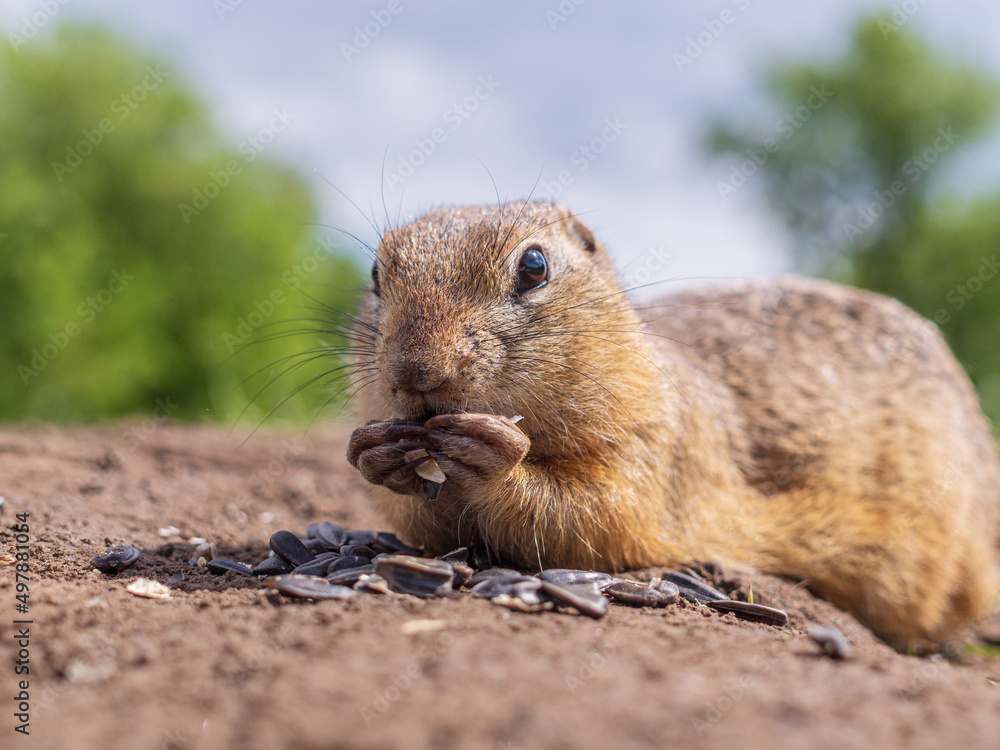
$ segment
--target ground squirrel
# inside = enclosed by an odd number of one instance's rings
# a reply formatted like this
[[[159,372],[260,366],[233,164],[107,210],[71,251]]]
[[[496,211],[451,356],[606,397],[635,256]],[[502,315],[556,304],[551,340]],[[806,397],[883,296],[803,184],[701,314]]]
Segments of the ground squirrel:
[[[505,560],[524,567],[575,567],[614,571],[703,560],[727,562],[800,579],[897,646],[913,637],[942,641],[987,610],[996,593],[1000,466],[988,425],[968,379],[934,326],[894,300],[836,284],[794,277],[677,294],[637,309],[627,300],[605,251],[579,219],[562,206],[530,203],[441,209],[384,234],[355,328],[357,404],[368,423],[353,433],[348,458],[375,487],[374,499],[398,533],[438,554],[462,545],[484,544]],[[426,448],[448,478],[432,501],[407,452]]]

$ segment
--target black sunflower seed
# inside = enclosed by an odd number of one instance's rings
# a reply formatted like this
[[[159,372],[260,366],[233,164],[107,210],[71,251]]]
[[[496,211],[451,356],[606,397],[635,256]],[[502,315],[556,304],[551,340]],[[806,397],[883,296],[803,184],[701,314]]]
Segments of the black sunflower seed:
[[[130,545],[117,545],[106,549],[102,554],[93,557],[90,561],[91,566],[104,573],[111,574],[116,573],[133,564],[140,558],[141,554],[140,550]]]
[[[706,606],[721,612],[731,612],[741,619],[777,626],[784,626],[787,622],[787,613],[783,610],[753,603],[728,600],[705,602]]]
[[[271,535],[269,542],[270,548],[278,555],[294,566],[301,565],[314,559],[316,555],[307,548],[296,535],[286,530],[280,530]]]
[[[224,558],[214,558],[206,563],[206,568],[211,574],[220,575],[230,571],[245,576],[253,576],[255,571],[249,566],[240,562]]]
[[[325,542],[320,539],[313,539],[306,537],[298,537],[305,548],[316,555],[330,551]]]
[[[545,596],[559,605],[564,605],[572,607],[582,614],[595,619],[599,619],[605,615],[609,608],[609,600],[602,595],[595,584],[581,584],[561,585],[546,581],[542,581],[541,589]]]
[[[325,578],[332,583],[347,586],[353,586],[363,576],[373,574],[375,570],[374,564],[370,564],[328,573]]]
[[[338,554],[334,552],[326,552],[319,555],[314,559],[299,566],[294,569],[295,574],[317,576],[322,577],[326,575],[331,564],[340,558]]]
[[[361,529],[357,530],[349,530],[346,534],[346,543],[365,546],[373,544],[377,539],[377,535],[375,531],[368,529]]]
[[[354,596],[355,592],[351,589],[343,586],[333,584],[322,578],[292,574],[288,574],[269,579],[265,582],[286,596],[313,599],[346,599]]]
[[[320,541],[325,545],[328,550],[335,551],[341,546],[347,542],[347,531],[341,526],[329,522],[325,522],[320,524],[310,524],[307,528],[307,534],[311,537]]]
[[[489,568],[481,570],[470,577],[465,583],[466,587],[471,588],[488,579],[501,577],[521,579],[529,577],[518,571],[512,569],[495,567],[497,568]]]
[[[539,579],[562,585],[569,585],[585,583],[596,583],[602,588],[619,580],[609,574],[603,572],[571,569],[549,569],[536,574]]]
[[[679,587],[673,582],[666,580],[661,580],[653,587],[658,591],[668,597],[671,603],[676,601],[680,594]]]
[[[671,597],[655,588],[630,581],[619,581],[603,588],[603,594],[615,602],[631,606],[642,607],[664,607],[676,600],[676,594]]]
[[[700,579],[684,573],[673,571],[668,571],[663,574],[663,579],[672,583],[678,587],[680,596],[688,601],[703,604],[713,601],[730,600],[726,594],[715,589]]]
[[[326,576],[336,572],[366,566],[372,563],[369,558],[361,556],[348,556],[346,557],[340,557],[339,559],[332,561],[326,571]]]
[[[423,553],[423,549],[406,544],[393,534],[388,532],[377,532],[376,539],[371,546],[378,552],[386,552],[392,554],[401,554],[413,556],[421,556]]]
[[[362,556],[371,559],[375,557],[377,553],[370,547],[356,544],[344,544],[339,551],[340,555],[344,557],[353,556]]]
[[[267,575],[279,575],[291,572],[294,567],[285,560],[277,555],[265,559],[253,567],[253,574],[258,576]]]
[[[491,599],[504,594],[511,595],[514,588],[518,583],[533,581],[538,583],[539,579],[512,571],[508,574],[486,577],[473,584],[471,588],[472,595],[478,598]],[[471,583],[475,576],[469,582]]]
[[[438,560],[401,555],[387,555],[375,562],[375,572],[385,579],[392,590],[398,593],[404,593],[427,598],[438,596],[446,596],[451,593],[454,572],[450,564]]]

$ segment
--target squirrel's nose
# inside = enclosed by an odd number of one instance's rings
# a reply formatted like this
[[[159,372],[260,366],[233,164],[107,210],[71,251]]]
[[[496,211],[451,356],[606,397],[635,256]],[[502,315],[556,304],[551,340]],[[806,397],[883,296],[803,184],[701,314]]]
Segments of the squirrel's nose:
[[[433,366],[425,362],[417,361],[406,361],[398,363],[390,369],[388,380],[391,387],[398,390],[413,392],[428,392],[440,387],[446,383],[449,378],[449,373],[447,367]]]

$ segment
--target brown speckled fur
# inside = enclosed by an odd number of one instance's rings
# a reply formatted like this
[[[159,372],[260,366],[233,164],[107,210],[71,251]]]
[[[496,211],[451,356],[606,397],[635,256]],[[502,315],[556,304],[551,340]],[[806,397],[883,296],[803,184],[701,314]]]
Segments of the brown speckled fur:
[[[399,533],[437,553],[465,544],[485,544],[516,564],[613,570],[712,559],[799,578],[898,646],[913,637],[942,641],[987,610],[996,592],[1000,470],[994,444],[970,384],[934,327],[892,299],[824,282],[795,278],[673,295],[636,311],[623,295],[604,251],[568,209],[539,204],[441,209],[385,234],[378,253],[381,298],[367,293],[358,330],[367,351],[359,357],[360,410],[366,420],[424,420],[435,414],[460,416],[433,424],[433,454],[449,477],[438,500],[428,501],[404,461],[399,428],[382,421],[356,431],[349,458],[375,486],[375,501]],[[543,248],[550,267],[550,283],[517,298],[513,293],[517,261],[531,244]],[[516,428],[502,417],[525,416]]]

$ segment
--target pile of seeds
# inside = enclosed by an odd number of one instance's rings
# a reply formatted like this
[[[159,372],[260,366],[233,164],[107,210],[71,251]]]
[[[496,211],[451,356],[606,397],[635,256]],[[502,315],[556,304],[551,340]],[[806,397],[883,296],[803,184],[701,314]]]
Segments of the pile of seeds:
[[[270,536],[272,555],[253,567],[230,559],[214,557],[210,544],[200,548],[205,556],[193,562],[216,574],[234,573],[238,575],[263,577],[266,586],[285,596],[311,600],[348,599],[360,593],[405,594],[426,598],[457,596],[465,588],[474,596],[520,612],[560,611],[577,613],[597,619],[605,616],[611,603],[640,607],[666,607],[680,598],[749,620],[782,627],[788,621],[785,611],[752,603],[735,601],[694,575],[672,571],[645,584],[594,571],[551,568],[532,576],[509,568],[493,567],[487,556],[464,547],[436,558],[423,557],[422,550],[409,546],[390,533],[367,530],[349,530],[328,522],[308,525],[305,538],[283,529]],[[137,561],[140,550],[125,545],[114,547],[91,560],[91,566],[112,574]]]

